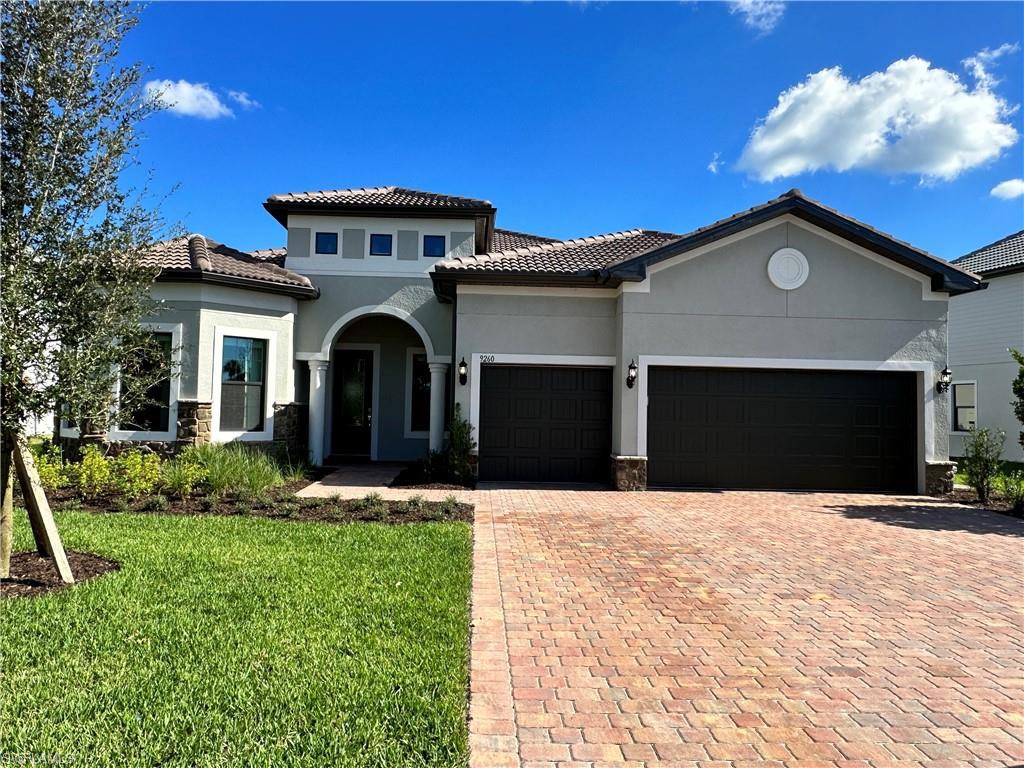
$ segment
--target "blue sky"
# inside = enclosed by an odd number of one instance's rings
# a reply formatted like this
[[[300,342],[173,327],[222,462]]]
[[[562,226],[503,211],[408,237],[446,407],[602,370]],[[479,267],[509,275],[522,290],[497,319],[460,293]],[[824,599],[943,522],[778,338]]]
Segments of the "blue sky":
[[[141,156],[158,194],[177,187],[162,207],[165,219],[245,250],[284,244],[284,231],[260,205],[273,192],[391,184],[489,199],[498,207],[498,226],[566,238],[639,227],[684,233],[794,188],[942,257],[952,258],[1024,227],[1024,196],[1012,197],[1024,176],[1021,141],[1023,3],[788,3],[748,0],[745,8],[724,3],[515,4],[157,3],[148,6],[122,50],[127,59],[140,61],[174,107],[146,121]]]

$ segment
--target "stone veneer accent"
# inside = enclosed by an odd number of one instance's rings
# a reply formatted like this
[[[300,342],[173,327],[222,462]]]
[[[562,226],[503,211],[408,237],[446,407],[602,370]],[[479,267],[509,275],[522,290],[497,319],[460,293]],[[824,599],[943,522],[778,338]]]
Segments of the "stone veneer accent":
[[[286,451],[288,460],[294,463],[300,463],[308,459],[308,406],[304,403],[274,403],[274,418],[273,441],[275,449]]]
[[[210,443],[212,433],[212,403],[186,400],[178,400],[177,405],[177,434],[176,438],[178,443],[193,444]]]
[[[926,462],[925,481],[925,494],[936,496],[952,493],[954,485],[954,477],[957,466],[955,462],[950,461]]]
[[[612,456],[612,481],[615,489],[622,491],[631,491],[646,490],[647,484],[647,461],[646,457]]]

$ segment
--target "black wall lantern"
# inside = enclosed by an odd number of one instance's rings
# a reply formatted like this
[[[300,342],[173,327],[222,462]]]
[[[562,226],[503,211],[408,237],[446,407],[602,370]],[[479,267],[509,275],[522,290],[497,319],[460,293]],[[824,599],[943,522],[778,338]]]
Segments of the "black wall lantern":
[[[468,367],[464,357],[463,357],[458,364],[457,371],[458,371],[459,381],[460,385],[466,385],[468,378]]]
[[[633,388],[636,382],[638,375],[638,368],[634,360],[632,360],[628,367],[627,371],[626,384],[629,389]]]
[[[952,371],[946,366],[941,372],[936,383],[936,391],[940,394],[944,393],[949,390],[952,382]]]

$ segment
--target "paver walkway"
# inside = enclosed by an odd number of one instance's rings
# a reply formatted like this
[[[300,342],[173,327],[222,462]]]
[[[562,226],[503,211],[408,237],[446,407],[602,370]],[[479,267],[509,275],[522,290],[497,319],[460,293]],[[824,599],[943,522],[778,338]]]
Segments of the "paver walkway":
[[[881,496],[766,493],[644,493],[496,490],[477,492],[470,721],[473,766],[647,765],[712,766],[1005,766],[1024,763],[1024,522],[928,499]]]
[[[368,462],[364,463],[344,465],[317,481],[310,484],[296,492],[297,497],[336,497],[340,499],[360,499],[371,493],[375,493],[387,500],[406,500],[411,497],[419,495],[430,501],[438,501],[453,495],[461,501],[472,501],[472,492],[464,490],[440,489],[392,488],[388,485],[396,478],[405,465],[397,463]]]

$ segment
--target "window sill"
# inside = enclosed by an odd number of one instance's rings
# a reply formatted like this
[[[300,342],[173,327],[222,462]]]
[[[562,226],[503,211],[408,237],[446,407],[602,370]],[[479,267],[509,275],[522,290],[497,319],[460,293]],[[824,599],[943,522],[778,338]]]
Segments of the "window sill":
[[[273,441],[273,433],[272,429],[266,429],[259,432],[234,432],[216,431],[211,434],[211,441],[217,443],[224,443],[238,441]]]

